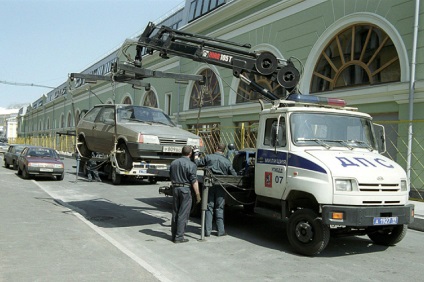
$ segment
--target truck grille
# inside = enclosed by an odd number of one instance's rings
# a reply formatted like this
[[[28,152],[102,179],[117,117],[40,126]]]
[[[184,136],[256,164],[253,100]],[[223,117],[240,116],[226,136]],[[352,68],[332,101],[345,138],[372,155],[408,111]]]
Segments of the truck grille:
[[[160,144],[163,145],[185,145],[187,144],[187,140],[185,139],[167,138],[159,138]]]
[[[359,183],[359,191],[364,192],[399,192],[400,190],[400,185],[398,184],[379,184],[363,183]]]

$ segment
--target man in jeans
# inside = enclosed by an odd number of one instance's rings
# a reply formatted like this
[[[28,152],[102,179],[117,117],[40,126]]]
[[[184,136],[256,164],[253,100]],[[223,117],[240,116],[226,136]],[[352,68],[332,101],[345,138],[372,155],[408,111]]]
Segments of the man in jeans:
[[[224,222],[225,190],[219,185],[214,185],[209,188],[208,195],[208,202],[207,209],[205,213],[205,236],[208,237],[210,236],[212,229],[213,216],[215,212],[215,215],[217,228],[218,232],[218,236],[225,236],[226,234],[224,224]],[[234,170],[230,161],[225,157],[223,153],[225,149],[225,145],[223,143],[219,143],[215,149],[215,153],[207,155],[203,158],[199,158],[195,153],[195,161],[198,166],[203,166],[209,169],[213,174],[218,175],[237,175],[236,171]]]

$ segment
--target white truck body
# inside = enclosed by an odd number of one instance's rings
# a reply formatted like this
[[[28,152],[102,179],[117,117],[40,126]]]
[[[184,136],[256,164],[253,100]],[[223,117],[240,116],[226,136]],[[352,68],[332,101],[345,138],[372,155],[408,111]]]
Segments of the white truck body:
[[[297,252],[307,255],[315,255],[324,249],[328,243],[330,235],[367,235],[377,244],[394,245],[404,237],[409,223],[413,220],[413,205],[408,205],[409,190],[406,172],[400,165],[379,153],[379,148],[384,141],[384,131],[376,138],[378,126],[373,124],[371,116],[346,107],[296,102],[283,100],[275,101],[273,107],[261,110],[254,163],[254,170],[250,169],[250,178],[254,177],[255,211],[277,217],[287,222],[287,233],[290,242]],[[230,177],[223,177],[222,182]]]

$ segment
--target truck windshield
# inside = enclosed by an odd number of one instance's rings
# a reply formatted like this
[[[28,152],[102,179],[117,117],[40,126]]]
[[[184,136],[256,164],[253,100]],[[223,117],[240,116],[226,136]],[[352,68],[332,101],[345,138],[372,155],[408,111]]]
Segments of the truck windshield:
[[[371,120],[362,117],[323,113],[293,113],[290,118],[290,123],[292,140],[295,145],[302,146],[322,146],[327,148],[336,147],[346,147],[350,149],[357,148],[366,148],[370,150],[377,149],[377,144],[374,137],[372,124]]]
[[[161,110],[148,107],[138,106],[124,106],[117,109],[118,117],[118,122],[129,122],[133,121],[134,122],[153,123],[162,124],[170,126],[176,126],[167,115],[163,112]]]

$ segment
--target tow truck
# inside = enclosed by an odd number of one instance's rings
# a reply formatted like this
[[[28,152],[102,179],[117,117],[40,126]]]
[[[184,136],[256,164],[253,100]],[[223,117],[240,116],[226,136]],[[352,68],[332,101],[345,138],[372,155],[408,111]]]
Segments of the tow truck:
[[[136,44],[136,63],[141,64],[142,56],[157,51],[162,59],[174,55],[231,69],[234,76],[239,78],[270,101],[271,106],[260,100],[261,108],[256,148],[240,151],[234,158],[233,167],[240,172],[238,176],[217,176],[205,171],[202,180],[203,186],[220,185],[227,191],[228,204],[241,204],[255,212],[276,218],[287,224],[286,232],[290,243],[296,252],[304,255],[313,256],[323,251],[329,242],[330,236],[367,235],[375,244],[394,245],[403,239],[407,230],[407,225],[413,221],[414,206],[407,203],[409,195],[409,183],[404,169],[394,161],[382,155],[385,151],[385,138],[384,127],[373,123],[370,115],[347,106],[344,100],[296,93],[300,73],[291,62],[278,59],[271,52],[251,52],[249,44],[239,44],[202,35],[193,34],[163,26],[158,27],[150,22]],[[246,77],[248,73],[260,74],[286,88],[286,97],[279,97]],[[172,187],[162,187],[161,192],[171,195]]]

